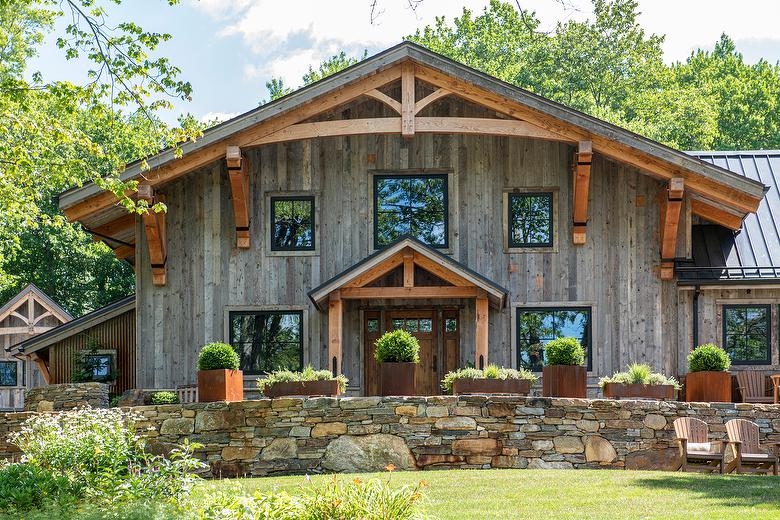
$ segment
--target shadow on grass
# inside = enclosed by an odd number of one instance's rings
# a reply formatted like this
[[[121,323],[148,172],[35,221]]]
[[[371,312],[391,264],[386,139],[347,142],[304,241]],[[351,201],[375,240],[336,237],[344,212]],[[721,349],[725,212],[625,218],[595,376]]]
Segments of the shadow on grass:
[[[727,476],[715,475],[706,475],[680,474],[636,479],[633,484],[637,486],[655,490],[666,490],[688,493],[696,498],[710,500],[722,506],[741,507],[748,507],[765,506],[772,509],[780,510],[780,477],[757,475],[731,475]]]

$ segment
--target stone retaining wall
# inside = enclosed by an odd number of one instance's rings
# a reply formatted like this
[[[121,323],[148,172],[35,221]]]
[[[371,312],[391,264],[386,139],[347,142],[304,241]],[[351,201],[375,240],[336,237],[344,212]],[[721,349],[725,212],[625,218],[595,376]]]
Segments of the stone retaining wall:
[[[290,398],[224,403],[132,407],[132,411],[145,417],[138,427],[154,451],[163,452],[186,438],[204,445],[199,451],[215,476],[255,475],[314,472],[382,470],[389,463],[399,469],[464,468],[587,468],[675,469],[679,460],[671,421],[680,416],[695,416],[708,422],[713,438],[725,438],[725,421],[739,416],[759,423],[763,438],[780,442],[780,406],[766,405],[496,397],[462,397],[364,398]],[[30,414],[13,413],[0,416],[0,453],[12,454],[14,447],[4,442],[8,432],[16,429]]]
[[[109,385],[101,383],[90,382],[86,383],[77,383],[55,384],[29,389],[25,391],[24,407],[25,411],[35,411],[42,412],[66,410],[88,405],[94,408],[107,408],[109,404]]]

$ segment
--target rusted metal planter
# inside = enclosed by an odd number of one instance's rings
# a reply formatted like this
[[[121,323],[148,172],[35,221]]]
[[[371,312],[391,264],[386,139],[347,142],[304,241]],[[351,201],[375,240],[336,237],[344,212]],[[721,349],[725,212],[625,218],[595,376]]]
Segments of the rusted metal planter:
[[[285,396],[304,396],[308,397],[319,396],[338,396],[340,393],[338,381],[334,379],[330,380],[303,381],[297,382],[279,382],[263,389],[263,393],[266,397],[273,398]]]
[[[243,372],[240,370],[217,369],[213,370],[198,371],[198,402],[233,401],[243,401]]]
[[[470,394],[504,394],[527,395],[530,391],[530,381],[521,379],[504,379],[482,378],[477,378],[473,379],[458,379],[453,382],[453,395]]]
[[[688,373],[685,378],[686,401],[693,402],[732,402],[732,381],[730,372],[720,371],[701,371]]]
[[[380,388],[382,396],[410,396],[415,395],[415,375],[416,363],[410,362],[395,363],[389,362],[380,363]]]
[[[542,384],[543,388],[543,396],[550,397],[587,398],[587,372],[586,367],[582,366],[560,365],[550,365],[543,368]]]
[[[603,389],[604,398],[619,399],[623,398],[634,399],[640,398],[643,399],[669,400],[674,400],[676,396],[676,388],[672,385],[656,385],[634,384],[606,383]]]

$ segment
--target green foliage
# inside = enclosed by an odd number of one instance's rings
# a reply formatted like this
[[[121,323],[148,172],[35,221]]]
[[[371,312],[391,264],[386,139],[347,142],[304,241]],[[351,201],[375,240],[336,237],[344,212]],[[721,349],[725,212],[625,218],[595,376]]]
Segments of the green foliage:
[[[634,363],[629,366],[627,371],[623,372],[617,372],[608,377],[602,377],[599,381],[599,385],[602,389],[608,383],[631,384],[656,385],[673,385],[677,390],[681,388],[679,383],[674,377],[668,377],[661,373],[652,372],[650,365]]]
[[[60,505],[76,503],[82,492],[78,483],[70,481],[67,476],[57,475],[46,469],[30,464],[25,463],[21,464],[11,464],[0,468],[0,511],[10,515],[18,515],[31,510],[43,508],[55,504]]]
[[[178,396],[175,392],[167,391],[160,391],[154,393],[151,397],[151,404],[156,405],[175,404],[179,404],[179,400]]]
[[[710,371],[727,371],[730,367],[731,361],[727,353],[721,348],[716,345],[710,343],[701,345],[695,348],[688,356],[688,366],[689,372]]]
[[[448,372],[445,376],[441,383],[442,389],[447,393],[451,393],[454,382],[461,379],[507,379],[528,380],[532,386],[536,383],[537,379],[536,375],[526,369],[522,369],[517,370],[509,368],[499,367],[493,364],[489,364],[483,371],[472,367],[468,367]]]
[[[343,374],[339,374],[335,379],[332,374],[329,370],[315,370],[311,365],[307,365],[301,372],[285,370],[274,371],[268,374],[266,378],[261,378],[257,379],[258,388],[262,391],[267,388],[271,388],[274,384],[284,382],[297,382],[310,381],[331,380],[336,379],[338,381],[339,391],[344,392],[349,381]]]
[[[569,337],[559,337],[547,343],[545,347],[548,365],[583,365],[585,360],[585,350],[580,341],[575,338]]]
[[[201,349],[198,359],[198,370],[205,370],[224,369],[231,370],[238,370],[240,365],[238,354],[232,346],[224,343],[215,342],[207,344]]]
[[[310,66],[308,72],[303,75],[302,80],[302,86],[307,86],[359,62],[367,58],[369,53],[365,49],[363,53],[359,58],[349,56],[343,51],[323,61],[316,70]],[[265,83],[270,96],[271,102],[290,93],[295,89],[286,86],[282,78],[273,78]],[[266,100],[261,100],[260,105],[265,104]]]
[[[374,355],[376,360],[381,363],[386,362],[410,362],[419,363],[419,353],[420,347],[416,338],[408,332],[402,329],[398,329],[393,331],[385,333],[376,341]]]

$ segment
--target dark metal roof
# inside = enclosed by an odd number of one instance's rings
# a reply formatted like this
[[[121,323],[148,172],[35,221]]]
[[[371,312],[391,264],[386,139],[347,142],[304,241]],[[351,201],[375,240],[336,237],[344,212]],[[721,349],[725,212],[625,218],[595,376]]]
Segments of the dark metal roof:
[[[715,224],[701,224],[692,226],[692,262],[679,262],[677,268],[678,278],[681,283],[745,281],[780,281],[780,150],[758,150],[754,151],[687,152],[697,158],[761,183],[768,187],[757,213],[747,215],[740,231],[735,232]]]

